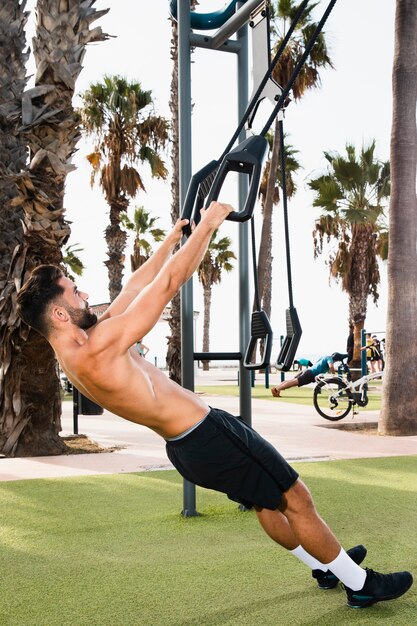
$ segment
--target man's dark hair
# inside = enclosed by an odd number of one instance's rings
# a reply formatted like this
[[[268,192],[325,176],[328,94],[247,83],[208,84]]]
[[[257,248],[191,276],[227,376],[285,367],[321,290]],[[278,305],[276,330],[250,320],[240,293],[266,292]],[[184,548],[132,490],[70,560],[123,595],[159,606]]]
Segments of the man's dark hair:
[[[46,337],[48,336],[50,329],[50,324],[46,316],[47,309],[49,304],[64,293],[64,289],[56,282],[65,275],[60,268],[54,265],[40,265],[33,270],[29,278],[20,290],[17,297],[17,312],[23,321]]]

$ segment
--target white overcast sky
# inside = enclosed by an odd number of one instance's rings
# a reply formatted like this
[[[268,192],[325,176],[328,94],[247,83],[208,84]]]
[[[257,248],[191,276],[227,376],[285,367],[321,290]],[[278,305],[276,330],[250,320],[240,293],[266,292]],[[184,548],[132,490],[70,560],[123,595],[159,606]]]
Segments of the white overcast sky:
[[[395,0],[338,0],[324,30],[335,69],[322,72],[322,87],[310,93],[298,104],[291,103],[286,112],[285,128],[304,168],[298,179],[299,192],[289,205],[293,267],[294,301],[304,330],[298,355],[313,358],[321,354],[345,349],[348,311],[347,297],[333,281],[330,285],[324,256],[314,260],[312,233],[316,212],[312,207],[312,196],[305,181],[324,167],[323,151],[343,151],[347,142],[353,142],[358,148],[375,138],[378,159],[389,160],[391,116],[391,78],[393,55]],[[134,0],[98,0],[95,6],[99,9],[110,7],[110,12],[94,24],[115,37],[105,42],[88,46],[83,69],[77,84],[78,94],[106,74],[119,74],[141,83],[143,88],[152,90],[158,113],[169,117],[168,101],[171,78],[169,0],[140,1]],[[230,54],[199,49],[193,55],[192,75],[193,117],[193,171],[220,156],[237,123],[236,84],[236,59]],[[100,191],[89,187],[88,147],[81,142],[74,160],[78,170],[68,177],[65,203],[68,219],[72,221],[71,243],[78,243],[85,250],[80,254],[86,266],[84,276],[78,281],[83,290],[89,292],[91,304],[108,301],[104,232],[107,223],[108,209]],[[237,269],[213,289],[211,350],[238,350]],[[275,211],[273,312],[271,318],[275,334],[274,356],[278,353],[278,336],[285,333],[285,310],[288,305],[283,248],[282,214],[280,209]],[[139,196],[132,206],[142,205],[153,214],[161,217],[160,226],[170,228],[170,182],[152,181],[146,173],[147,193]],[[386,266],[381,266],[381,295],[378,308],[369,301],[366,329],[382,332],[385,327],[386,305]],[[168,332],[167,324],[161,324],[158,332],[144,341],[151,347],[150,355],[163,362],[166,350],[163,338]],[[196,347],[201,350],[202,330],[202,299],[199,287],[195,280],[195,309],[201,312],[197,328]],[[223,8],[224,0],[200,0],[199,12],[208,12]],[[227,223],[222,232],[231,236],[237,253],[237,225]],[[315,14],[319,18],[328,2],[321,0]],[[267,106],[260,114],[260,123],[266,119],[271,109]],[[29,20],[28,34],[33,33],[33,14]],[[29,0],[27,8],[33,9],[35,0]]]

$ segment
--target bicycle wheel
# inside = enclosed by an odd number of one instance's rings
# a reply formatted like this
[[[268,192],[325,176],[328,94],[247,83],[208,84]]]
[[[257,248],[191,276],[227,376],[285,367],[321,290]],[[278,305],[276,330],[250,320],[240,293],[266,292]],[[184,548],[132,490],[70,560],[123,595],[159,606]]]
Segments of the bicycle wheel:
[[[347,393],[345,383],[339,378],[335,377],[319,382],[314,389],[313,398],[314,406],[319,415],[330,421],[337,421],[347,416],[352,407],[352,402]]]

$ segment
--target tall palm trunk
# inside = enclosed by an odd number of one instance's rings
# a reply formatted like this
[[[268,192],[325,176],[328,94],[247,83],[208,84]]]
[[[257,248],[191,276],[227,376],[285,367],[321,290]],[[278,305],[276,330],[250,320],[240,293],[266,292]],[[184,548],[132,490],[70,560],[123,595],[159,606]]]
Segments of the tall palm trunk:
[[[108,11],[97,12],[92,8],[95,0],[72,0],[57,4],[55,0],[37,0],[37,29],[34,41],[34,52],[37,70],[34,87],[22,95],[21,72],[14,76],[5,73],[16,87],[16,99],[22,101],[22,111],[15,121],[23,128],[25,141],[29,148],[29,169],[15,174],[16,192],[10,204],[22,213],[23,228],[19,233],[19,244],[13,247],[6,284],[2,284],[1,322],[2,326],[2,376],[0,426],[0,451],[7,455],[40,455],[60,453],[65,447],[58,436],[60,429],[60,390],[56,360],[48,343],[39,335],[20,324],[15,311],[16,291],[33,268],[41,263],[60,263],[62,259],[61,247],[69,237],[70,229],[64,218],[63,196],[66,174],[73,169],[71,158],[76,149],[79,133],[72,106],[75,82],[82,68],[82,61],[87,43],[105,39],[100,28],[89,30],[90,23]],[[16,20],[23,25],[24,17],[20,6],[16,1],[15,6],[20,13],[12,24],[16,29]],[[3,45],[1,54],[9,54]]]
[[[203,329],[203,352],[209,352],[210,348],[210,319],[211,311],[212,289],[210,284],[204,284],[203,289],[204,314]],[[203,361],[203,371],[209,371],[209,361]]]
[[[415,0],[397,0],[395,24],[395,50],[393,72],[393,115],[391,141],[391,191],[388,269],[388,304],[386,346],[386,368],[384,376],[382,406],[379,427],[380,434],[395,435],[417,435],[417,363],[416,359],[417,349],[417,263],[416,244],[417,222],[416,182],[417,148],[416,108],[417,98],[417,5]]]
[[[353,357],[351,363],[353,368],[360,369],[361,365],[361,343],[362,331],[367,312],[367,305],[370,281],[369,276],[375,269],[371,263],[374,256],[371,249],[375,246],[375,240],[373,236],[373,227],[361,224],[352,226],[351,265],[349,269],[346,273],[343,282],[343,286],[349,295],[349,318],[353,324],[354,330],[354,344]]]
[[[107,245],[107,251],[108,259],[104,262],[108,269],[109,283],[109,294],[111,303],[115,299],[122,289],[122,285],[124,261],[127,234],[120,226],[120,214],[127,211],[128,205],[128,200],[124,198],[117,198],[110,201],[110,222],[105,231],[105,238]]]
[[[172,224],[175,224],[179,217],[180,213],[179,182],[179,122],[178,99],[178,30],[176,20],[171,19],[172,28],[171,51],[171,57],[173,64],[171,83],[170,99],[169,103],[171,114],[171,138],[172,142],[171,161],[172,168],[171,189],[172,198],[171,203],[171,216]],[[178,294],[171,300],[171,309],[168,321],[171,333],[168,339],[168,346],[166,359],[170,378],[179,384],[181,383],[181,335],[180,312],[180,294]]]
[[[13,405],[19,397],[20,383],[20,370],[15,361],[16,352],[13,346],[22,344],[27,336],[27,329],[21,329],[15,313],[16,288],[14,282],[14,276],[19,280],[21,276],[21,267],[13,268],[14,258],[20,253],[23,236],[22,224],[23,214],[22,206],[13,206],[16,189],[13,178],[26,164],[27,149],[25,139],[21,130],[21,117],[22,95],[27,80],[25,66],[28,56],[24,29],[28,14],[23,11],[23,4],[18,0],[5,0],[0,8],[0,37],[2,44],[0,50],[0,240],[0,407],[0,450],[3,451],[9,439],[9,450],[13,448],[18,432],[13,436],[15,428],[22,428],[17,423],[16,416],[20,408]]]

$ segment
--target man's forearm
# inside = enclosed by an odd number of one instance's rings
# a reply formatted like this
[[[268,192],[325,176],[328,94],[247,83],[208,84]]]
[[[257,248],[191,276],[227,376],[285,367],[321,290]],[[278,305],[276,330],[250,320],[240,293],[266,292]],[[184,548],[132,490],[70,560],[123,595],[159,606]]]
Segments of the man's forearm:
[[[141,289],[152,281],[169,258],[170,258],[171,254],[178,242],[178,237],[175,237],[173,232],[171,232],[147,261],[130,276],[126,284],[126,290],[132,290]]]
[[[208,208],[201,211],[201,220],[185,244],[170,260],[163,270],[168,273],[168,277],[171,284],[170,289],[176,291],[189,279],[199,266],[203,259],[213,234],[219,227],[233,210],[232,206],[228,204],[213,201]]]
[[[197,269],[202,261],[209,244],[212,236],[215,229],[201,221],[198,226],[194,231],[187,241],[176,253],[167,264],[164,270],[168,272],[173,283],[176,284],[178,289],[190,278]]]

